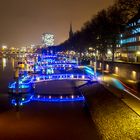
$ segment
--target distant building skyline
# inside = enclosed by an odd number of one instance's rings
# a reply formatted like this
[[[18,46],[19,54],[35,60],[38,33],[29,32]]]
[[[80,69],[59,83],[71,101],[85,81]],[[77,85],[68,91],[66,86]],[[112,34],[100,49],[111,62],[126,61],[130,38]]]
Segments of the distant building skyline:
[[[72,22],[73,26],[73,31],[81,30],[80,29],[86,21],[90,20],[92,16],[102,9],[107,7],[113,4],[114,0],[79,0],[77,1],[73,0],[69,1],[65,0],[11,0],[13,1],[5,0],[0,0],[0,20],[1,18],[0,27],[0,46],[4,44],[5,45],[9,46],[18,47],[25,46],[33,44],[41,44],[41,37],[42,33],[47,32],[51,32],[55,37],[55,45],[61,43],[67,39],[69,38],[69,23]]]

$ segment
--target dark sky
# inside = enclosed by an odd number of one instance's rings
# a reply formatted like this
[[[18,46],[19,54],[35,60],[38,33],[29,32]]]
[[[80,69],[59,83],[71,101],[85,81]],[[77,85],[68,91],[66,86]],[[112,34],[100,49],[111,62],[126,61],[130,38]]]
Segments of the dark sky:
[[[0,45],[5,44],[9,46],[21,46],[39,43],[41,43],[41,34],[44,32],[49,32],[54,34],[55,36],[55,43],[57,44],[64,41],[64,40],[68,38],[69,27],[70,22],[72,22],[74,31],[79,30],[83,24],[84,23],[92,17],[92,15],[96,14],[100,9],[105,8],[112,4],[114,0],[0,0]]]

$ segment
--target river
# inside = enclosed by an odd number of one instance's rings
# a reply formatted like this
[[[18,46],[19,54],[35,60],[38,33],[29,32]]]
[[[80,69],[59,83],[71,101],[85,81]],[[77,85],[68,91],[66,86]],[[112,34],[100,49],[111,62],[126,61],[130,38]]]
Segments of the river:
[[[97,133],[97,131],[93,122],[91,118],[90,114],[88,110],[85,106],[85,102],[77,102],[51,103],[35,101],[31,102],[20,107],[19,111],[17,112],[14,106],[11,105],[8,99],[8,87],[8,83],[13,80],[13,76],[15,65],[16,64],[14,59],[13,58],[7,59],[8,58],[3,58],[1,59],[0,60],[0,93],[1,91],[0,100],[0,139],[3,140],[11,140],[18,139],[22,140],[22,139],[26,140],[30,139],[34,140],[38,139],[42,140],[46,139],[51,140],[72,140],[76,139],[85,140],[93,140],[99,139]],[[54,81],[54,85],[52,82],[47,86],[54,92],[57,92],[56,84],[58,87],[58,82],[57,85]],[[59,83],[60,84],[62,88],[70,85],[70,83],[65,82],[61,82],[64,84]],[[64,88],[63,91],[66,93],[68,90],[68,88]],[[60,93],[61,89],[59,86],[59,91]]]

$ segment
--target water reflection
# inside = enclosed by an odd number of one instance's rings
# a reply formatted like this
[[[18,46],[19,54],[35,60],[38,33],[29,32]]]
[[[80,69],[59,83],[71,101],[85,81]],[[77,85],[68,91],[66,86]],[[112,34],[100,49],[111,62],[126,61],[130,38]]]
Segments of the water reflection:
[[[15,66],[15,59],[13,58],[11,58],[12,67],[14,70]]]
[[[33,94],[10,94],[10,101],[12,105],[16,106],[17,109],[19,109],[19,107],[24,105],[28,103],[33,101],[36,102],[34,101],[39,102],[76,102],[83,101],[81,102],[85,101],[85,99],[83,95],[81,94],[77,94],[73,95],[75,94],[70,95],[72,94],[58,95],[42,95],[31,93]]]
[[[6,67],[7,63],[7,59],[6,58],[2,58],[2,69],[4,70]]]
[[[30,94],[9,94],[9,100],[12,105],[15,106],[16,111],[19,111],[21,106],[22,106],[27,103],[31,101],[31,98],[34,96]]]

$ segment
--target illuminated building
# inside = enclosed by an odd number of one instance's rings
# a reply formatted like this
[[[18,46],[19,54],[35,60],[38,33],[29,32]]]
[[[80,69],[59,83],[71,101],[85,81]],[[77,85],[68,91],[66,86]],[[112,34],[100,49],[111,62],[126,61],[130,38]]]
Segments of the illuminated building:
[[[42,36],[42,42],[44,46],[48,47],[49,46],[53,46],[54,44],[54,35],[49,33],[43,33]]]
[[[120,43],[122,50],[121,48],[122,53],[121,54],[121,58],[126,61],[133,62],[140,62],[140,12],[135,16],[128,22],[126,27],[125,32],[120,35]]]

